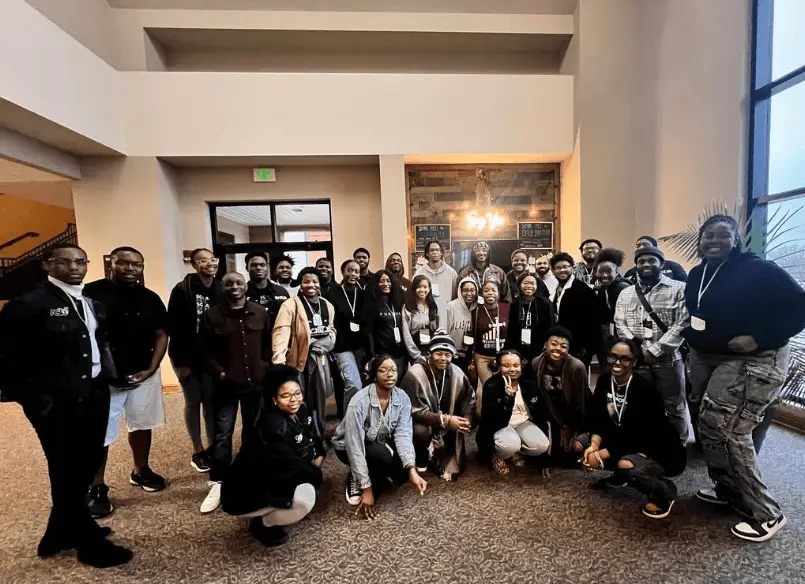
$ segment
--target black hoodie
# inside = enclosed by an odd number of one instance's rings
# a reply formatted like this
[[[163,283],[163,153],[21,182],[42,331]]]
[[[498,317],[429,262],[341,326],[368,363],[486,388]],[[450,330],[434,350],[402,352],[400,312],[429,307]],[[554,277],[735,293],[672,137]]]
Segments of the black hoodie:
[[[733,354],[727,343],[736,336],[747,335],[752,336],[758,344],[758,351],[777,349],[786,345],[791,337],[795,336],[805,328],[805,290],[786,272],[774,263],[763,259],[753,253],[736,254],[723,264],[717,275],[713,278],[714,268],[708,268],[704,286],[708,286],[702,296],[700,306],[697,301],[705,263],[696,266],[690,272],[685,294],[687,308],[692,317],[698,317],[705,321],[705,330],[697,331],[689,326],[683,333],[692,348],[704,353],[719,354]]]
[[[170,338],[168,353],[174,367],[200,367],[200,351],[198,351],[198,337],[202,317],[210,307],[215,305],[223,295],[222,283],[214,279],[209,288],[205,286],[197,274],[188,274],[182,281],[175,286],[170,295],[168,306],[168,331]]]

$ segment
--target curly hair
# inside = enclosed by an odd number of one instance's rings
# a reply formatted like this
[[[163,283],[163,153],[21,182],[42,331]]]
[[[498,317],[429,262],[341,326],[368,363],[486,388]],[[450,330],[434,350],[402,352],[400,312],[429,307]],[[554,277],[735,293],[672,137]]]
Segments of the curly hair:
[[[622,266],[625,260],[625,254],[623,251],[613,248],[605,248],[599,251],[596,262],[598,264],[606,262],[613,263],[618,269]]]

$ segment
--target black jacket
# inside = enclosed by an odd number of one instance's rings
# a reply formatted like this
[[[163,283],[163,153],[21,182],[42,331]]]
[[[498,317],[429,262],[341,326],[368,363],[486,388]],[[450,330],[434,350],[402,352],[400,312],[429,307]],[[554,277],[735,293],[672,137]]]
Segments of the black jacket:
[[[509,424],[514,406],[515,397],[506,395],[504,379],[500,373],[496,373],[484,383],[482,397],[481,422],[476,438],[479,454],[483,458],[490,456],[494,451],[494,434]],[[533,422],[538,424],[539,421],[544,419],[545,408],[542,395],[538,390],[536,382],[520,378],[519,383],[522,396]]]
[[[701,305],[697,306],[697,299],[702,277],[704,264],[700,264],[691,270],[685,293],[686,305],[690,315],[704,319],[706,325],[704,331],[697,331],[689,327],[682,333],[692,348],[704,353],[732,354],[727,344],[732,338],[742,335],[751,335],[758,344],[758,351],[776,349],[784,346],[805,328],[805,290],[786,272],[773,262],[762,259],[754,253],[735,254],[725,263],[702,296]],[[714,270],[709,267],[704,285],[708,285]]]
[[[364,291],[356,285],[356,290],[352,292],[346,292],[341,284],[334,284],[328,291],[325,297],[334,306],[336,337],[334,352],[338,353],[362,349],[365,344],[365,336],[362,331],[353,332],[350,327],[350,323],[354,322],[361,326],[364,303]],[[355,313],[353,318],[350,304],[354,300]]]
[[[612,283],[609,287],[605,288],[600,287],[595,291],[598,301],[598,305],[600,313],[601,324],[607,325],[614,322],[615,309],[618,298],[623,290],[631,285],[627,279],[619,276]]]
[[[394,358],[400,358],[406,356],[407,352],[402,341],[402,306],[398,309],[385,304],[381,305],[365,303],[362,316],[361,329],[364,336],[364,345],[367,352],[367,358],[380,354],[386,354]],[[399,329],[400,343],[396,342],[394,332],[395,325]]]
[[[519,297],[515,298],[510,305],[506,337],[504,348],[517,350],[523,356],[524,360],[529,362],[543,351],[545,343],[548,337],[548,332],[554,324],[553,307],[547,298],[537,296],[530,305],[531,321],[531,343],[527,345],[522,344],[522,329],[525,318],[524,313],[528,304],[523,306]]]
[[[640,375],[634,375],[628,389],[627,400],[620,426],[616,425],[607,409],[607,395],[611,390],[611,376],[608,372],[600,375],[589,405],[586,427],[587,431],[602,437],[601,448],[609,450],[612,460],[616,461],[626,455],[641,453],[658,462],[664,468],[666,476],[674,476],[682,473],[686,465],[686,451],[679,439],[678,433],[667,418],[662,398],[652,383]]]
[[[312,463],[316,458],[325,455],[325,449],[313,417],[303,403],[294,419],[278,410],[272,405],[264,405],[265,411],[259,416],[253,438],[244,443],[223,481],[221,494],[223,511],[233,515],[243,515],[266,507],[289,508],[292,504],[294,492],[297,486],[308,483],[317,488],[322,485],[322,471]]]
[[[517,284],[517,276],[513,270],[510,270],[506,275],[507,280],[512,300],[520,296],[519,286]],[[537,285],[536,296],[544,298],[550,298],[550,292],[547,286],[538,275],[535,275]]]
[[[189,274],[172,289],[168,305],[168,333],[170,337],[168,353],[174,367],[200,367],[198,335],[200,331],[202,318],[204,314],[210,307],[215,305],[222,296],[222,284],[215,279],[209,288],[203,285],[200,278],[197,274]]]
[[[571,344],[571,353],[575,356],[579,355],[581,350],[586,351],[588,360],[593,355],[597,353],[600,343],[600,336],[601,314],[595,292],[582,281],[575,279],[563,295],[557,317],[558,324],[570,330],[573,336]]]
[[[45,396],[54,399],[87,398],[93,390],[91,342],[86,328],[64,291],[47,281],[42,286],[8,303],[0,312],[0,386],[3,401],[33,402]],[[101,379],[110,384],[116,375],[106,340],[106,316],[103,305],[85,296],[92,304],[97,323],[95,338],[101,354]]]

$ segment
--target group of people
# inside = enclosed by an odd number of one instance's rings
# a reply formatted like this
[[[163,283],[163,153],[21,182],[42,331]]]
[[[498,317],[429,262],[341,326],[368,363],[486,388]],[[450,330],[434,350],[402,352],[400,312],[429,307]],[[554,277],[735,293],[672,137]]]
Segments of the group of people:
[[[110,277],[83,286],[89,260],[81,247],[63,244],[48,251],[46,284],[0,310],[0,388],[3,401],[18,401],[37,434],[48,462],[53,506],[38,552],[41,557],[76,548],[79,561],[101,568],[128,562],[132,552],[109,541],[110,531],[94,521],[114,511],[103,479],[106,456],[125,412],[133,461],[130,483],[152,493],[164,489],[167,481],[150,468],[151,431],[165,424],[160,365],[167,351],[183,390],[192,468],[209,476],[209,490],[200,507],[202,514],[218,509],[250,519],[249,531],[267,547],[287,540],[287,526],[300,521],[314,506],[327,450],[323,436],[326,400],[334,394],[340,421],[329,446],[346,468],[345,499],[367,520],[377,516],[377,501],[394,484],[409,482],[422,495],[427,490],[426,473],[454,482],[466,468],[468,435],[475,434],[479,458],[502,476],[527,465],[548,474],[555,467],[612,471],[592,485],[600,490],[630,485],[648,498],[641,512],[653,519],[667,518],[678,495],[672,479],[686,468],[686,444],[698,440],[714,486],[697,492],[699,500],[730,507],[744,517],[731,531],[744,540],[765,541],[787,521],[759,474],[757,457],[788,368],[788,340],[805,328],[805,291],[778,266],[741,249],[738,226],[730,216],[714,216],[703,225],[698,238],[701,263],[689,273],[665,258],[652,236],[637,239],[633,268],[621,275],[627,255],[592,238],[581,244],[582,262],[563,252],[539,258],[531,272],[526,251],[514,251],[509,273],[491,263],[489,243],[475,243],[469,264],[457,273],[446,261],[441,243],[429,241],[410,281],[401,254],[392,254],[380,271],[370,272],[370,252],[362,247],[340,265],[341,281],[336,283],[332,262],[324,257],[294,276],[294,259],[251,252],[246,258],[246,272],[219,273],[219,260],[207,249],[195,249],[190,256],[192,270],[172,291],[167,306],[141,282],[146,259],[131,246],[112,250]],[[242,417],[241,448],[233,460],[233,437],[238,409]],[[590,363],[596,358],[602,370],[591,389]]]

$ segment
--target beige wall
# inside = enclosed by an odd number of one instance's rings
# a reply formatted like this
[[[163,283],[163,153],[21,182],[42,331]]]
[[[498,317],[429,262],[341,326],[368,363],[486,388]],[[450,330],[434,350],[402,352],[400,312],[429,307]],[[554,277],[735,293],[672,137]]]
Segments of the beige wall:
[[[5,193],[0,186],[0,238],[0,243],[4,243],[27,232],[39,233],[37,237],[24,239],[10,246],[0,249],[0,257],[15,258],[65,231],[70,223],[76,223],[73,209],[46,203]]]
[[[311,199],[330,199],[331,203],[333,245],[336,267],[358,247],[366,247],[373,252],[372,262],[374,269],[382,265],[383,238],[381,232],[380,177],[378,166],[303,167],[299,166],[277,167],[277,183],[254,183],[252,168],[177,168],[183,249],[212,245],[207,202],[246,201],[287,201]],[[405,226],[404,217],[399,220]]]
[[[561,163],[560,176],[559,222],[559,249],[565,251],[577,249],[581,239],[581,199],[582,195],[581,176],[581,142],[580,131],[577,130],[574,153]]]

